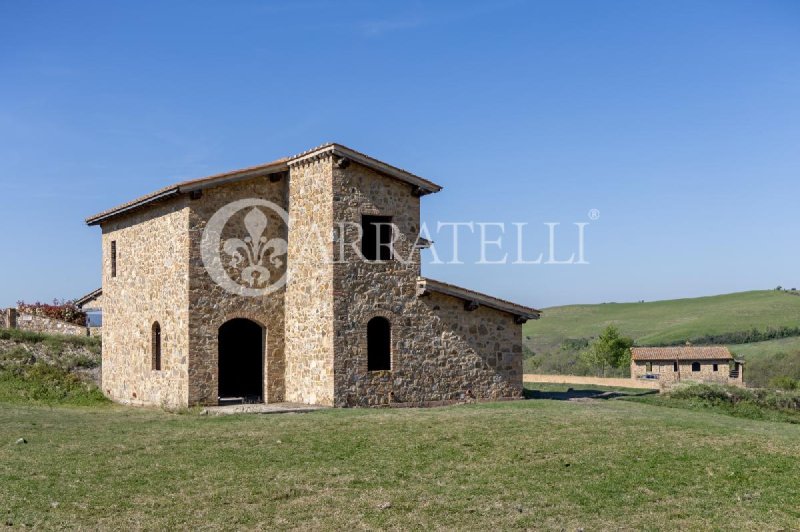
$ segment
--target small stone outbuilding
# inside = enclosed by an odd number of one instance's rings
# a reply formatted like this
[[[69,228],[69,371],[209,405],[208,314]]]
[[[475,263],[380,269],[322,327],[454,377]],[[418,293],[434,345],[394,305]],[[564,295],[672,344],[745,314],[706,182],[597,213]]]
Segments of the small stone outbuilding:
[[[668,387],[681,382],[697,382],[739,385],[744,386],[744,369],[743,362],[734,358],[726,346],[694,346],[689,345],[676,347],[631,347],[631,379],[656,379],[662,387]]]
[[[102,228],[103,392],[117,402],[175,407],[216,404],[230,400],[250,402],[291,402],[332,406],[423,405],[474,399],[520,398],[522,394],[522,323],[541,314],[535,309],[420,276],[420,250],[431,243],[420,237],[420,198],[442,188],[425,179],[338,144],[329,144],[271,163],[172,185],[86,219],[88,224]]]

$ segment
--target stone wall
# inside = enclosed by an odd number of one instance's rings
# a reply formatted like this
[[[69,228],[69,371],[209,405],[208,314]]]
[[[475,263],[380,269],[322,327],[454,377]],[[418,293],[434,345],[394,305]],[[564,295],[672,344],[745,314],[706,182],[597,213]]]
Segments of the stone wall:
[[[15,308],[3,309],[0,313],[0,328],[16,329],[47,334],[55,334],[79,336],[89,336],[89,331],[87,327],[64,321],[34,314],[25,313],[21,313]]]
[[[552,383],[565,384],[592,385],[646,389],[659,389],[660,387],[657,380],[651,380],[624,378],[597,377],[566,375],[538,374],[524,374],[523,379],[524,383]]]
[[[332,197],[332,180],[333,156],[329,153],[322,156],[295,162],[290,166],[288,207],[290,222],[288,257],[288,283],[285,296],[286,320],[286,400],[309,404],[332,405],[334,401],[334,323],[333,275],[331,233],[334,226],[334,217]]]
[[[101,294],[92,299],[86,303],[82,306],[83,310],[103,310],[104,298],[102,292]]]
[[[56,334],[80,336],[88,336],[88,328],[85,326],[78,325],[64,321],[38,315],[23,313],[18,313],[16,320],[17,329],[50,334]]]
[[[189,344],[188,321],[189,284],[188,197],[178,199],[113,219],[102,226],[103,293],[104,303],[103,326],[102,389],[109,398],[122,403],[157,405],[168,407],[182,407],[187,405]],[[162,370],[154,371],[152,361],[152,328],[155,321],[161,326],[162,348]],[[111,241],[117,241],[117,276],[111,277]]]
[[[17,312],[15,308],[8,308],[0,310],[0,328],[11,329],[16,328],[16,314]]]
[[[364,262],[350,245],[345,245],[343,254],[334,266],[334,321],[336,334],[334,340],[335,406],[363,406],[396,403],[427,403],[468,399],[520,397],[522,392],[521,325],[515,324],[513,315],[484,307],[472,312],[465,311],[463,300],[435,293],[420,299],[417,295],[417,279],[420,273],[419,252],[414,246],[420,227],[419,198],[412,195],[410,185],[388,178],[355,163],[345,168],[335,168],[333,172],[334,220],[354,224],[339,237],[353,243],[356,238],[362,215],[391,216],[401,235],[395,248],[399,255],[411,261]],[[370,319],[377,316],[387,318],[391,324],[392,363],[390,371],[367,371],[366,327]]]
[[[678,361],[678,372],[674,371],[674,361],[651,361],[652,365],[651,371],[647,371],[647,361],[631,361],[631,380],[642,380],[645,375],[654,375],[660,387],[668,387],[683,382],[698,382],[739,385],[743,385],[743,371],[740,369],[738,378],[730,378],[729,360],[700,360],[700,371],[696,372],[692,371],[692,361]],[[713,371],[716,363],[718,371]]]
[[[201,253],[202,236],[209,220],[220,208],[237,200],[257,199],[269,201],[283,208],[286,203],[286,179],[273,183],[265,176],[203,190],[201,198],[189,201],[191,245],[189,275],[189,404],[218,404],[218,333],[220,326],[233,318],[246,318],[259,324],[264,330],[264,397],[270,402],[283,401],[285,396],[284,371],[284,289],[262,296],[254,297],[232,293],[219,286],[210,276],[204,264]],[[287,240],[287,227],[279,214],[265,206],[242,208],[230,218],[222,234],[222,243],[231,238],[245,239],[249,235],[243,219],[256,207],[268,218],[264,236],[266,241],[276,238]],[[237,267],[231,265],[230,256],[221,252],[222,266],[233,280],[240,281],[243,268],[249,265],[247,259]],[[286,254],[270,270],[271,280],[282,278],[286,271]],[[267,257],[262,264],[273,266]]]

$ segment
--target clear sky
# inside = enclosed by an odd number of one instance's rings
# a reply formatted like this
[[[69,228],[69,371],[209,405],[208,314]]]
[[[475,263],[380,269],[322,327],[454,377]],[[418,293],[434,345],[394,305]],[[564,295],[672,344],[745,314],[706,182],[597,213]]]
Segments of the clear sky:
[[[557,259],[565,259],[576,246],[576,223],[586,222],[586,265],[477,265],[478,232],[461,244],[462,265],[427,265],[424,274],[531,305],[664,299],[800,284],[800,4],[791,1],[547,2],[340,2],[294,1],[48,2],[3,0],[0,11],[0,307],[24,300],[78,297],[100,285],[100,230],[83,225],[87,216],[173,182],[268,161],[334,140],[431,179],[446,189],[423,199],[423,219],[435,229],[437,221],[529,223],[526,260],[546,250],[547,222],[557,222]],[[516,254],[515,231],[509,224],[503,249]],[[451,239],[445,230],[434,239],[438,244]]]

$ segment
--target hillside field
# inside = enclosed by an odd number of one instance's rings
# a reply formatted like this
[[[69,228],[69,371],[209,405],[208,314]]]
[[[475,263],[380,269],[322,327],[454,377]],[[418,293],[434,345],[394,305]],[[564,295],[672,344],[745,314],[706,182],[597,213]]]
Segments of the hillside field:
[[[525,346],[545,364],[542,369],[554,372],[569,372],[570,367],[556,368],[547,367],[549,362],[566,365],[578,355],[574,346],[564,345],[565,340],[591,339],[597,336],[607,325],[616,325],[623,334],[633,338],[637,345],[663,345],[683,342],[703,336],[745,332],[755,329],[762,331],[784,327],[800,328],[800,296],[795,292],[764,290],[706,297],[638,303],[613,303],[563,306],[545,309],[542,319],[528,322],[523,329]],[[727,344],[737,355],[749,360],[778,352],[800,352],[800,336],[787,338],[740,344]]]

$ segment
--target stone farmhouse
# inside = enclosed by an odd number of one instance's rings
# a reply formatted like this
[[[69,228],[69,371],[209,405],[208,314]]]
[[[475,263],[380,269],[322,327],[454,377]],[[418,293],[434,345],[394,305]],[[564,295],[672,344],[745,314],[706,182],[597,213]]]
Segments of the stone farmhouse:
[[[102,289],[93,296],[103,309],[102,390],[113,400],[130,404],[175,407],[229,402],[288,402],[334,406],[427,405],[461,401],[518,398],[522,395],[522,323],[541,316],[538,310],[420,276],[420,250],[431,243],[419,237],[421,197],[442,190],[432,182],[338,144],[326,144],[293,157],[170,186],[86,219],[86,223],[102,229]]]
[[[697,382],[739,385],[744,386],[744,370],[743,361],[736,360],[725,346],[695,346],[688,345],[676,347],[631,347],[631,379],[657,379],[661,387],[668,387],[681,382]]]

